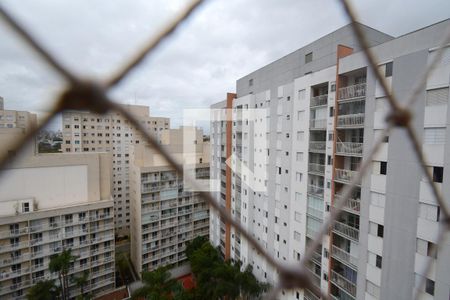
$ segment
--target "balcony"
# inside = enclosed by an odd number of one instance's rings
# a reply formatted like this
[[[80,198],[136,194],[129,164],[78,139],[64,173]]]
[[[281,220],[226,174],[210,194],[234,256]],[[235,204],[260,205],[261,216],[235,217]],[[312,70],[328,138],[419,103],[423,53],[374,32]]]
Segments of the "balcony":
[[[323,176],[325,172],[325,165],[316,163],[309,163],[308,166],[308,172],[310,173],[317,174]]]
[[[319,210],[316,208],[309,206],[307,208],[307,215],[320,220],[323,220],[323,211]]]
[[[310,129],[313,130],[326,130],[327,122],[327,120],[325,119],[311,119],[310,122]]]
[[[336,153],[337,155],[350,156],[362,156],[363,150],[363,143],[343,142],[337,142],[336,145]]]
[[[326,147],[326,142],[324,141],[310,141],[309,144],[309,151],[312,152],[321,153],[325,153]]]
[[[339,88],[339,96],[338,101],[343,101],[361,98],[366,96],[366,83],[359,83],[361,84],[357,84],[345,87]]]
[[[342,208],[344,210],[354,214],[359,214],[360,212],[360,199],[353,198],[349,198],[344,201],[344,204]],[[335,194],[335,200],[334,204],[336,204],[337,201],[341,201],[342,195],[338,194]]]
[[[351,267],[356,270],[357,270],[358,258],[352,255],[346,251],[334,245],[332,245],[332,249],[331,256],[341,262]]]
[[[354,176],[359,176],[359,172],[351,170],[345,169],[335,169],[335,176],[334,180],[340,182],[344,183],[349,184]],[[360,177],[357,183],[358,184],[362,183],[361,182],[361,178]]]
[[[343,276],[332,270],[331,273],[331,282],[332,282],[337,286],[341,288],[348,293],[354,297],[356,296],[356,285],[352,282]]]
[[[323,187],[316,185],[308,185],[308,194],[312,195],[313,196],[319,197],[319,198],[323,199],[323,195],[324,191]]]
[[[337,118],[337,123],[336,127],[339,128],[355,128],[364,127],[364,123],[365,115],[364,113],[359,113],[355,114],[339,115]]]
[[[307,300],[318,300],[321,298],[317,296],[312,292],[307,289],[304,289],[304,298]]]
[[[351,239],[358,242],[359,238],[359,229],[356,228],[348,225],[344,223],[337,221],[333,224],[333,232],[334,232],[346,238]]]
[[[312,97],[311,96],[310,107],[323,106],[327,105],[328,94],[323,94],[325,95],[314,96],[316,97]]]
[[[321,280],[320,275],[316,274],[314,264],[308,265],[310,264],[306,264],[307,269],[310,271],[311,276],[310,277],[314,285],[317,285],[315,286],[320,287],[320,282]]]

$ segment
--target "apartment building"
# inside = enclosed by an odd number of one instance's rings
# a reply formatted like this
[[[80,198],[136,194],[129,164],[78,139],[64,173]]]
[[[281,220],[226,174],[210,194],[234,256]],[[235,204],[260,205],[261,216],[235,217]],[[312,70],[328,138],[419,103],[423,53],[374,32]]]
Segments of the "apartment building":
[[[221,179],[223,188],[217,197],[261,243],[269,253],[282,262],[299,261],[352,176],[358,176],[355,171],[382,132],[389,107],[385,95],[367,65],[364,55],[356,45],[349,27],[346,26],[238,80],[236,96],[212,106],[212,108],[229,108],[244,113],[251,109],[265,110],[266,119],[263,126],[259,125],[263,120],[262,116],[233,121],[213,121],[211,125],[211,179]],[[449,298],[450,276],[447,266],[450,258],[449,244],[444,244],[436,257],[430,257],[430,247],[436,242],[439,225],[439,210],[404,132],[396,128],[385,141],[372,163],[369,174],[363,176],[351,198],[345,202],[343,213],[321,242],[321,246],[307,265],[314,283],[337,299],[411,299],[421,278],[426,277],[426,286],[418,290],[421,299],[445,299]],[[372,45],[379,67],[389,83],[390,90],[405,104],[412,87],[436,53],[436,49],[450,24],[450,19],[395,38],[360,24]],[[445,184],[450,179],[448,173],[450,132],[447,128],[450,68],[450,48],[446,47],[437,68],[429,77],[414,108],[414,127],[419,134],[430,168],[444,195],[449,194]],[[276,282],[277,273],[243,240],[211,213],[211,240],[222,247],[225,257],[241,260],[245,264],[252,264],[255,275],[262,280]],[[281,299],[319,299],[310,291],[282,291]],[[251,178],[245,179],[238,170],[245,167],[252,171]],[[423,267],[429,260],[433,260],[430,274],[422,274]],[[239,158],[228,167],[224,163],[231,154]],[[266,189],[253,190],[254,182],[264,182]]]
[[[199,196],[198,192],[191,189],[183,179],[183,174],[177,174],[168,164],[161,154],[152,149],[142,145],[133,145],[130,180],[131,192],[131,259],[140,276],[142,271],[151,271],[161,266],[177,267],[186,263],[187,259],[185,253],[186,243],[198,236],[209,236],[209,207]],[[197,179],[204,180],[208,183],[209,175],[209,141],[204,140],[202,130],[194,127],[182,127],[178,129],[173,129],[163,132],[161,136],[161,142],[165,150],[171,153],[183,165],[184,169]],[[205,191],[209,186],[205,186]]]
[[[80,276],[85,270],[89,272],[88,282],[84,288],[84,293],[91,292],[96,296],[115,288],[114,252],[114,217],[113,212],[114,204],[111,194],[111,153],[81,153],[77,154],[58,154],[28,155],[3,170],[0,182],[0,299],[26,299],[27,289],[43,279],[54,279],[58,285],[58,275],[49,271],[48,265],[52,256],[60,253],[65,249],[72,249],[72,254],[78,256],[69,269],[69,276],[74,277]],[[72,299],[81,294],[80,288],[70,281],[70,298]],[[4,135],[0,132],[0,141]]]
[[[37,124],[37,115],[26,111],[8,110],[4,110],[4,99],[0,96],[0,128],[20,128],[27,131],[31,128],[35,127]]]
[[[97,115],[90,112],[70,111],[65,111],[63,114],[63,142],[61,146],[61,151],[66,153],[89,152],[112,152],[113,174],[113,196],[115,203],[114,212],[115,216],[116,232],[119,235],[129,235],[130,217],[129,167],[130,157],[130,146],[142,143],[145,143],[142,134],[138,131],[124,118],[119,113],[111,112],[104,115]],[[170,128],[170,118],[153,117],[149,115],[149,107],[138,105],[124,105],[124,107],[139,120],[149,133],[159,137],[162,132]]]

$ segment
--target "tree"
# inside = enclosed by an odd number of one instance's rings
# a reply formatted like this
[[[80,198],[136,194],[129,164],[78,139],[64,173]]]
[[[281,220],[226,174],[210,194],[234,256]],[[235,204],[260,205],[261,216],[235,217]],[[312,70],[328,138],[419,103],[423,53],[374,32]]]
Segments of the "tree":
[[[161,267],[151,272],[144,271],[142,274],[142,281],[144,286],[135,291],[132,296],[132,299],[136,299],[141,297],[150,300],[170,300],[174,299],[174,295],[179,291],[179,283],[175,279],[171,279],[167,267]]]
[[[196,288],[191,292],[195,295],[195,299],[207,300],[208,299],[227,299],[231,300],[240,298],[247,299],[251,299],[260,298],[263,292],[268,291],[269,285],[258,281],[252,273],[252,267],[248,266],[241,272],[242,262],[224,261],[217,250],[205,239],[196,239],[186,247],[186,254],[189,260],[196,282]]]
[[[28,290],[28,292],[26,296],[28,300],[53,300],[57,299],[57,293],[58,295],[57,289],[53,280],[44,280],[38,282]]]
[[[58,273],[58,277],[61,289],[61,299],[65,300],[69,300],[69,295],[68,291],[69,281],[68,275],[69,269],[72,263],[77,259],[76,256],[72,256],[71,249],[64,249],[62,253],[58,255],[54,255],[50,260],[49,266],[49,270],[54,273]]]
[[[84,299],[89,299],[91,298],[90,295],[85,295],[84,291],[84,287],[85,287],[88,281],[89,277],[89,273],[88,271],[84,271],[81,275],[73,278],[72,277],[72,281],[76,284],[76,286],[80,288],[81,295],[78,297],[76,298],[81,300]]]

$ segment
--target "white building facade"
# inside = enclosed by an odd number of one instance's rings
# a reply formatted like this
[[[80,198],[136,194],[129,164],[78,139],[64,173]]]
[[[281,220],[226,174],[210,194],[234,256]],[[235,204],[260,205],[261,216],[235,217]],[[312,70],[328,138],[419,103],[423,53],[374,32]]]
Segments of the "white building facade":
[[[257,239],[271,255],[282,262],[299,261],[352,176],[381,133],[389,107],[386,98],[346,26],[291,54],[238,80],[236,98],[216,104],[212,108],[228,107],[243,112],[252,109],[265,110],[265,126],[259,126],[262,116],[233,121],[211,122],[211,178],[223,181],[223,189],[216,197],[226,208],[227,190],[231,196],[229,210]],[[439,226],[439,207],[433,197],[405,134],[398,128],[384,142],[372,163],[369,174],[363,176],[351,198],[345,202],[343,212],[328,234],[321,238],[321,245],[307,265],[314,283],[337,299],[411,299],[421,278],[425,277],[426,285],[418,291],[421,299],[445,299],[449,298],[450,272],[444,267],[450,259],[448,244],[444,244],[436,257],[430,257],[430,247],[436,242]],[[450,21],[446,20],[398,38],[393,38],[361,25],[372,42],[379,66],[394,93],[405,103],[411,88],[430,62]],[[450,48],[447,47],[437,69],[430,75],[414,110],[414,128],[419,132],[425,153],[435,181],[446,195],[445,183],[449,178],[447,164],[450,157],[446,149],[449,145],[448,113],[450,66]],[[261,280],[275,283],[278,275],[252,247],[218,219],[216,215],[211,214],[211,241],[222,248],[225,257],[240,260],[245,264],[252,264],[255,275]],[[282,291],[281,299],[319,299],[310,291]],[[240,158],[229,169],[222,164],[232,155]],[[423,265],[433,259],[430,274],[422,274]],[[267,190],[254,188],[257,182],[263,182]],[[245,178],[244,167],[251,170],[251,178]],[[226,152],[228,142],[231,146],[230,153]],[[330,48],[330,40],[337,44]]]
[[[90,152],[111,152],[113,157],[112,161],[113,165],[113,197],[115,201],[115,206],[114,210],[117,234],[122,235],[129,235],[130,219],[129,165],[130,159],[130,146],[145,142],[141,134],[129,122],[118,113],[112,112],[105,115],[97,115],[89,112],[69,111],[63,112],[63,142],[60,149],[65,153]],[[137,118],[149,133],[159,137],[162,132],[170,128],[170,120],[167,118],[155,117],[150,117],[148,106],[130,105],[123,106]]]

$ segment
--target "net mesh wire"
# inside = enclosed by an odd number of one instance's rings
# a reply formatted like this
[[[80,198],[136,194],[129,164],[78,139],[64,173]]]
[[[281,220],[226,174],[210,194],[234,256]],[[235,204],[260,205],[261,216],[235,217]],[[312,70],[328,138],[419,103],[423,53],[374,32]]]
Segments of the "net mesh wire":
[[[358,22],[357,14],[348,0],[338,0],[352,25],[353,33],[357,39],[368,63],[368,70],[373,73],[387,98],[390,107],[385,128],[368,153],[365,154],[356,174],[343,190],[342,195],[336,199],[328,217],[323,223],[316,237],[306,250],[298,265],[286,264],[274,259],[254,237],[241,225],[240,220],[233,218],[231,214],[220,205],[209,192],[199,192],[200,195],[221,218],[225,223],[229,223],[279,273],[278,282],[265,294],[265,299],[276,299],[281,290],[299,289],[308,289],[323,299],[331,299],[330,295],[313,284],[310,274],[305,265],[312,258],[317,248],[321,245],[322,237],[328,233],[341,212],[346,200],[350,198],[361,177],[368,172],[370,165],[386,136],[395,127],[404,130],[417,159],[428,182],[442,215],[439,226],[438,241],[431,249],[431,257],[437,252],[450,228],[450,210],[434,180],[422,150],[421,143],[412,125],[414,104],[418,101],[419,94],[425,88],[428,76],[438,64],[450,40],[450,27],[446,31],[439,46],[435,51],[434,56],[413,87],[405,105],[401,105],[395,95],[390,92],[388,83],[380,72],[374,55],[371,50],[364,34],[359,26],[355,26]],[[183,174],[183,166],[178,164],[171,154],[162,148],[155,137],[151,135],[131,113],[115,102],[108,95],[108,91],[126,78],[130,71],[142,62],[144,58],[152,54],[162,41],[169,38],[175,30],[183,24],[207,0],[196,0],[191,2],[179,13],[157,34],[149,39],[147,43],[116,72],[104,81],[94,81],[79,77],[65,67],[53,56],[7,11],[0,4],[0,16],[11,29],[53,69],[67,82],[66,88],[55,101],[52,110],[40,124],[21,138],[17,139],[11,147],[14,154],[20,151],[59,113],[67,109],[78,110],[87,110],[100,114],[110,111],[116,111],[129,120],[130,124],[142,133],[145,140],[165,158],[178,173]],[[15,160],[6,154],[0,158],[0,172]],[[420,293],[425,283],[425,275],[414,291],[414,299],[418,299]],[[429,260],[421,274],[429,274],[433,260]],[[194,189],[196,185],[194,178],[184,178]]]

